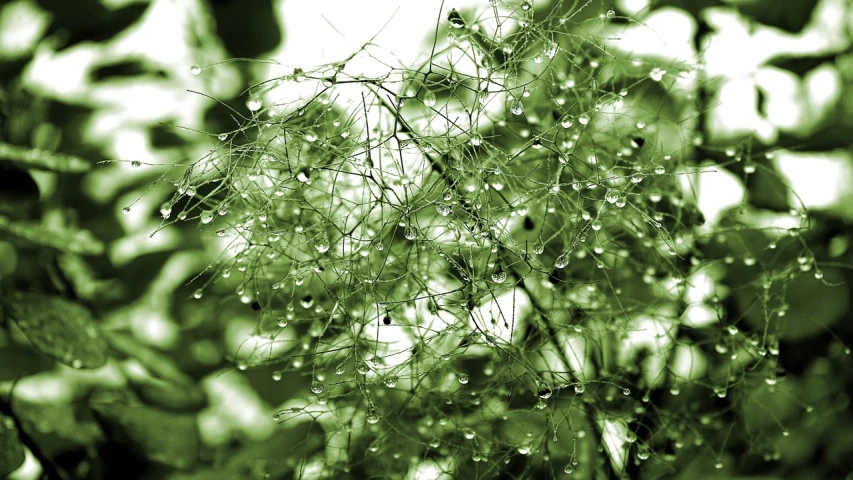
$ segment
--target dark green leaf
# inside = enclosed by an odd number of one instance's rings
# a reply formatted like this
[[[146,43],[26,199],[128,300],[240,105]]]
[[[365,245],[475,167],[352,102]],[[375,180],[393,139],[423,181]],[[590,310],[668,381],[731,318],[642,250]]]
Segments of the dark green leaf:
[[[139,454],[152,461],[174,468],[186,469],[191,468],[197,463],[200,445],[199,435],[195,415],[172,413],[146,406],[133,406],[116,402],[110,403],[93,403],[91,408],[113,428],[113,433],[128,440]]]
[[[102,242],[96,238],[91,232],[84,230],[50,228],[36,222],[14,221],[6,217],[0,216],[0,234],[20,240],[28,244],[44,247],[53,248],[57,250],[85,255],[99,255],[103,253],[105,248]]]
[[[50,369],[56,364],[53,358],[43,355],[28,346],[20,345],[7,345],[0,348],[0,382],[7,381],[13,381],[26,376]]]
[[[19,468],[23,463],[25,459],[25,452],[24,447],[20,441],[14,420],[10,417],[0,414],[0,477],[5,478],[5,476]]]
[[[134,389],[142,400],[151,405],[174,411],[185,411],[190,412],[199,410],[205,406],[207,402],[206,396],[203,390],[195,384],[177,384],[159,381],[134,383]]]
[[[10,144],[0,142],[0,162],[7,162],[19,168],[28,169],[42,170],[60,173],[82,173],[88,171],[91,167],[91,163],[81,158],[75,156],[59,154],[43,150],[26,148]]]
[[[90,313],[85,307],[62,298],[38,293],[6,292],[0,301],[7,314],[30,341],[36,349],[47,355],[57,358],[61,362],[75,368],[98,368],[104,365],[107,359],[107,345]]]

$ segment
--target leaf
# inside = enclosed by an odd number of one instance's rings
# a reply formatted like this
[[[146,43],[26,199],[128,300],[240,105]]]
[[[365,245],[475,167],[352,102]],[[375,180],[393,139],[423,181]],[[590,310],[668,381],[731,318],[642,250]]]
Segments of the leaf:
[[[172,411],[183,411],[192,412],[197,411],[204,407],[207,402],[207,398],[203,390],[195,384],[179,384],[157,381],[134,383],[134,389],[142,400],[146,403]]]
[[[98,326],[87,309],[81,305],[62,298],[39,293],[7,292],[0,299],[0,304],[5,309],[7,316],[11,318],[36,349],[47,355],[54,357],[61,362],[75,368],[100,368],[107,362],[107,345]]]
[[[138,453],[151,461],[174,468],[183,469],[192,468],[198,461],[200,441],[195,415],[172,413],[146,406],[130,405],[115,402],[105,403],[94,402],[91,406],[95,412],[113,427],[113,431],[131,442]]]
[[[104,336],[113,349],[125,355],[136,359],[157,378],[176,383],[193,384],[193,379],[182,371],[169,356],[152,349],[137,342],[133,336],[118,332],[105,332]]]
[[[24,447],[20,440],[14,420],[10,417],[0,414],[0,478],[5,478],[7,475],[16,470],[24,463],[25,457],[25,452]]]
[[[91,167],[91,163],[81,158],[74,156],[54,153],[43,150],[27,148],[0,142],[0,163],[5,162],[10,163],[17,168],[40,170],[61,173],[82,173],[88,171]]]
[[[13,381],[23,377],[51,369],[55,364],[54,359],[41,354],[28,346],[11,344],[3,346],[0,350],[0,382]]]
[[[105,249],[104,244],[89,231],[85,230],[49,228],[37,222],[14,221],[6,217],[0,216],[0,232],[29,244],[82,255],[101,255]]]

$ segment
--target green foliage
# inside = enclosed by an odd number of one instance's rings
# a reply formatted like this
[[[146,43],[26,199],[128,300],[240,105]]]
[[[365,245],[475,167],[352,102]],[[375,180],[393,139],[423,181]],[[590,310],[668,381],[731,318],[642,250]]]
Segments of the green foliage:
[[[5,476],[19,468],[25,459],[25,454],[23,445],[21,444],[15,424],[14,419],[0,413],[0,476]]]
[[[6,314],[23,333],[36,349],[45,354],[53,357],[62,363],[75,368],[100,368],[107,362],[107,344],[102,336],[98,325],[84,306],[61,298],[37,293],[6,292],[0,302]]]
[[[844,248],[825,249],[819,221],[798,204],[770,163],[772,153],[752,153],[755,141],[705,145],[703,90],[715,89],[700,65],[669,60],[664,55],[636,56],[614,38],[626,28],[654,29],[596,3],[557,2],[550,8],[494,1],[476,8],[442,10],[423,56],[410,65],[389,64],[373,42],[355,46],[351,56],[274,75],[249,87],[238,103],[221,99],[232,125],[214,124],[191,145],[209,153],[186,164],[115,161],[124,209],[88,201],[56,207],[80,195],[78,177],[94,163],[45,148],[0,143],[0,175],[10,172],[19,186],[0,192],[0,233],[10,260],[1,272],[0,405],[11,417],[0,416],[0,476],[19,468],[26,443],[48,477],[89,478],[110,473],[178,479],[253,478],[724,478],[774,470],[780,479],[821,454],[835,466],[845,456],[843,427],[853,427],[842,380],[852,375],[841,319],[850,308]],[[702,176],[724,173],[749,189],[767,187],[773,195],[746,196],[707,222],[700,202]],[[171,235],[158,253],[117,262],[123,242],[158,219],[155,235]],[[225,62],[187,69],[194,76],[210,75]],[[128,459],[151,465],[144,473],[121,470]],[[755,198],[787,211],[756,211]],[[372,58],[383,70],[367,75],[360,68]],[[803,344],[813,353],[806,361],[792,354]],[[86,451],[85,460],[72,462],[65,453]],[[37,189],[55,182],[51,195]]]

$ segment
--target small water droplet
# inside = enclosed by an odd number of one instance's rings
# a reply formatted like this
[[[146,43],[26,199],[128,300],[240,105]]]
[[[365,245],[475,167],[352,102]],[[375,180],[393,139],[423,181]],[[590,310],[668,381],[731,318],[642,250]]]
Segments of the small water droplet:
[[[469,376],[466,374],[459,374],[457,377],[457,379],[459,383],[464,385],[469,383]]]
[[[261,99],[257,97],[252,96],[247,100],[246,105],[250,111],[255,112],[261,109],[262,105]]]
[[[325,232],[319,235],[315,240],[314,246],[316,250],[320,253],[326,253],[330,249],[330,245],[329,238]]]
[[[381,418],[381,416],[377,410],[375,408],[371,407],[368,411],[366,419],[367,419],[367,422],[371,424],[375,424],[379,422]]]
[[[518,116],[523,114],[524,108],[522,103],[520,99],[516,101],[511,105],[510,113],[513,115]]]
[[[507,279],[507,275],[506,272],[501,269],[502,270],[497,270],[492,273],[491,278],[493,282],[498,283],[502,283]]]
[[[141,167],[142,163],[139,161],[132,161],[131,164],[132,167],[135,168]]]
[[[311,389],[312,393],[316,394],[318,395],[324,391],[325,387],[325,385],[319,382],[315,381],[313,383],[312,381]]]
[[[279,370],[274,370],[272,374],[272,379],[275,381],[280,381],[282,378],[282,372]]]
[[[395,388],[398,382],[398,378],[396,377],[389,377],[385,379],[384,383],[387,388]]]
[[[201,68],[197,65],[192,65],[190,68],[190,73],[195,76],[199,75],[201,72]]]
[[[660,165],[659,165],[655,167],[654,172],[657,175],[662,175],[666,173],[666,169],[664,166]]]
[[[464,28],[466,24],[464,20],[455,8],[449,11],[448,16],[448,21],[453,28],[459,29]]]
[[[127,214],[129,214],[131,211],[131,207],[127,206],[123,208],[122,209],[122,213]]]
[[[210,211],[205,211],[200,214],[200,220],[202,224],[208,224],[212,222],[214,218],[214,212]]]

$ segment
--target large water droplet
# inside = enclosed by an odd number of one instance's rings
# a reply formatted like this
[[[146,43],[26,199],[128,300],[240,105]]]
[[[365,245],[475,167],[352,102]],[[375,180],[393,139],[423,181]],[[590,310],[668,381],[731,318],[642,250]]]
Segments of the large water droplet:
[[[214,218],[214,212],[210,211],[205,211],[200,214],[200,220],[202,224],[208,224],[212,222]]]
[[[312,382],[311,389],[312,393],[316,394],[318,395],[324,391],[325,387],[325,385],[317,381],[313,381],[315,382]]]
[[[568,258],[568,255],[564,253],[556,258],[554,266],[559,269],[565,268],[568,264],[569,262]]]

